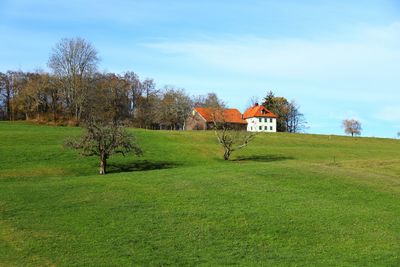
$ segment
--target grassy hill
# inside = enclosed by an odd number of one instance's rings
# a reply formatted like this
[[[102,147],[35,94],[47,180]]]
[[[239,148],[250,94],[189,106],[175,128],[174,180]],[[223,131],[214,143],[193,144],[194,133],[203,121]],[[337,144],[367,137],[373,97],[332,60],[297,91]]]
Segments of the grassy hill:
[[[110,266],[133,265],[157,266],[166,265],[248,265],[345,266],[400,265],[400,144],[399,140],[291,134],[260,134],[249,147],[233,155],[232,161],[225,162],[212,132],[175,132],[134,130],[145,152],[142,158],[116,156],[110,160],[110,174],[103,176],[97,175],[98,162],[96,158],[80,158],[75,151],[64,149],[62,145],[64,138],[81,134],[79,128],[54,127],[2,122],[0,126],[0,266]]]

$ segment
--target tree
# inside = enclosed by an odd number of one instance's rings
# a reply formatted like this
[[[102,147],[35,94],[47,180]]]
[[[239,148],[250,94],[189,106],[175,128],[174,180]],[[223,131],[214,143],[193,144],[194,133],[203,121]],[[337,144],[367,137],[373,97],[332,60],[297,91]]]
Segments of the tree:
[[[264,103],[263,104],[266,108],[274,113],[278,116],[277,121],[277,132],[290,132],[294,133],[302,131],[306,127],[306,123],[304,116],[304,114],[299,111],[300,107],[293,99],[290,103],[285,97],[276,97],[272,91],[269,91],[264,99]]]
[[[156,88],[156,85],[153,79],[145,79],[142,83],[142,95],[138,101],[138,106],[137,119],[140,127],[145,128],[153,128],[156,126],[158,117],[157,108],[160,100],[159,96],[159,92]]]
[[[259,103],[259,98],[256,96],[252,96],[248,101],[246,109],[253,107],[257,104]]]
[[[119,153],[125,156],[125,155],[131,151],[138,156],[142,155],[142,150],[138,145],[134,136],[126,131],[122,126],[115,124],[104,124],[93,121],[86,125],[86,132],[79,140],[67,140],[65,146],[80,150],[80,154],[84,156],[98,156],[100,160],[100,174],[106,174],[107,168],[107,160],[111,155]]]
[[[49,107],[48,94],[47,94],[50,89],[49,75],[45,73],[37,71],[33,73],[27,73],[23,82],[20,87],[14,100],[17,106],[17,110],[25,115],[25,119],[28,120],[34,118],[39,119],[41,114],[46,113]]]
[[[359,120],[351,119],[345,119],[347,120],[343,120],[342,125],[344,129],[346,134],[351,134],[351,136],[358,135],[362,134],[361,133],[362,128],[361,126],[361,122],[357,121]]]
[[[287,124],[289,111],[290,107],[289,106],[289,102],[286,98],[282,97],[276,97],[273,93],[272,91],[269,91],[267,95],[264,99],[264,101],[263,105],[269,110],[274,113],[278,116],[277,121],[277,131],[280,132],[287,132],[288,130]]]
[[[289,103],[288,107],[288,111],[287,115],[286,120],[287,131],[291,133],[297,133],[303,131],[306,126],[306,122],[304,116],[304,114],[299,111],[300,108],[298,104],[293,100]]]
[[[6,116],[10,121],[15,119],[15,101],[14,99],[17,94],[17,91],[21,91],[21,85],[25,79],[25,74],[20,71],[8,71],[0,75],[0,94],[1,100],[4,104]]]
[[[79,121],[82,112],[82,108],[86,100],[88,85],[88,77],[92,76],[96,71],[99,60],[96,49],[89,43],[83,39],[79,38],[73,38],[69,39],[65,38],[60,41],[54,48],[49,60],[48,65],[59,79],[60,84],[63,90],[62,92],[65,100],[65,105],[70,111],[77,121]]]
[[[224,155],[223,156],[224,160],[229,160],[230,156],[231,156],[232,152],[239,150],[245,147],[255,138],[255,134],[247,131],[243,130],[234,129],[230,124],[225,122],[224,115],[224,109],[215,109],[212,114],[213,120],[214,131],[217,138],[219,144],[223,147],[224,151]]]
[[[84,107],[85,107],[85,113],[83,118],[85,121],[88,117],[92,119],[96,117],[96,120],[118,123],[129,118],[129,100],[128,95],[129,87],[129,83],[120,76],[113,73],[99,74],[98,72],[90,84],[91,88],[88,92],[87,98],[88,100]]]
[[[193,105],[196,107],[202,107],[218,109],[222,109],[226,107],[226,105],[222,100],[218,98],[217,94],[213,93],[208,93],[207,95],[203,95],[195,96],[192,101],[193,101]]]
[[[398,132],[397,133],[397,138],[400,138],[400,131]]]
[[[190,114],[193,107],[192,102],[189,96],[185,93],[183,89],[176,89],[172,87],[166,87],[159,105],[159,118],[160,124],[164,124],[164,125],[169,127],[170,130],[184,129],[186,120]]]
[[[140,99],[142,95],[143,87],[138,75],[131,71],[129,71],[124,74],[124,78],[125,80],[129,85],[129,93],[128,95],[130,103],[129,107],[130,109],[130,114],[133,120],[136,118],[137,114],[136,115],[137,111],[139,105]]]

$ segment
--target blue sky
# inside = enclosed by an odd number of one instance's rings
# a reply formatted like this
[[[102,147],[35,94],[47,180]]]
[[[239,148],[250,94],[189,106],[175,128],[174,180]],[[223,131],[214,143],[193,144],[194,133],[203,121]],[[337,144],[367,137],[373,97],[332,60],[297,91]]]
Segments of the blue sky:
[[[101,58],[100,70],[121,73],[127,70],[134,70],[143,78],[150,77],[155,79],[158,86],[171,85],[184,88],[191,94],[203,94],[214,91],[231,106],[244,110],[252,96],[264,97],[268,90],[297,101],[309,124],[308,133],[342,134],[341,121],[347,117],[362,120],[363,136],[394,137],[400,128],[400,0],[360,1],[289,0],[263,1],[209,1],[173,1],[94,1],[0,0],[0,71],[19,69],[26,71],[41,69],[47,70],[46,64],[53,45],[63,37],[81,37],[91,42],[97,49]]]

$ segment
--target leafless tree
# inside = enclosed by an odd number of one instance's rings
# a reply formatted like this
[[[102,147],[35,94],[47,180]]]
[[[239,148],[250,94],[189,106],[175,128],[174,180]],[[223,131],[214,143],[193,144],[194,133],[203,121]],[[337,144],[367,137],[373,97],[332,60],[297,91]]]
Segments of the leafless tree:
[[[142,150],[138,145],[134,136],[126,131],[123,127],[115,124],[104,124],[93,121],[86,125],[86,133],[78,140],[67,140],[65,144],[69,147],[80,150],[80,154],[84,156],[98,156],[100,160],[100,174],[106,174],[107,168],[107,160],[111,155],[119,153],[125,156],[128,153],[132,151],[138,156],[142,155]]]
[[[304,114],[299,111],[300,108],[298,104],[293,100],[288,104],[287,109],[287,114],[286,119],[287,131],[293,133],[297,133],[303,131],[306,127],[306,123],[307,123],[304,117]]]
[[[183,89],[176,89],[170,86],[166,86],[164,91],[158,108],[159,114],[160,115],[159,120],[161,125],[164,124],[171,130],[184,129],[186,120],[188,118],[193,107],[192,102],[189,96],[185,93]]]
[[[15,100],[14,98],[17,94],[18,89],[22,83],[21,82],[24,77],[23,73],[19,71],[8,71],[0,75],[0,94],[1,100],[4,104],[5,114],[8,120],[15,120]]]
[[[124,73],[124,77],[125,81],[129,83],[129,93],[128,95],[130,103],[129,109],[130,107],[130,114],[133,120],[135,120],[137,111],[139,105],[143,90],[143,87],[138,75],[135,73],[131,71]]]
[[[217,108],[213,110],[212,116],[214,129],[214,131],[216,136],[219,144],[223,147],[224,151],[224,155],[223,156],[224,160],[228,160],[233,152],[241,149],[246,147],[255,137],[255,133],[248,132],[244,130],[237,129],[230,124],[231,123],[226,122],[224,114],[224,109]]]
[[[66,102],[66,105],[74,115],[76,120],[79,121],[84,103],[86,99],[88,86],[87,78],[91,76],[96,71],[99,60],[96,49],[88,42],[80,38],[73,38],[69,39],[65,38],[55,45],[47,65],[51,68],[55,75],[59,77],[60,84],[63,90],[63,95]]]
[[[226,105],[224,101],[223,101],[219,98],[218,97],[216,93],[209,93],[206,95],[202,95],[194,96],[192,100],[195,107],[202,107],[218,109],[222,109],[226,107]]]
[[[256,96],[252,96],[248,101],[246,109],[250,108],[254,106],[259,103],[260,103],[259,101],[259,97]]]
[[[351,136],[357,135],[361,135],[361,129],[362,131],[361,123],[360,121],[353,119],[346,119],[342,121],[342,126],[344,129],[346,134],[351,134]]]
[[[156,124],[158,115],[157,113],[157,109],[160,99],[159,94],[159,90],[156,89],[156,85],[153,79],[146,78],[142,83],[142,95],[138,102],[138,109],[137,116],[138,126],[142,128],[156,128],[154,127]]]

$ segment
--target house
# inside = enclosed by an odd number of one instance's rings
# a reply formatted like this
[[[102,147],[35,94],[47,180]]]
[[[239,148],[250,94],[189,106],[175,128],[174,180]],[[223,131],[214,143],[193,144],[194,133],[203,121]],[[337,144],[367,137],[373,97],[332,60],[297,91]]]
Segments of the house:
[[[185,130],[211,130],[214,126],[214,122],[228,124],[230,128],[244,130],[251,132],[276,132],[277,129],[276,124],[277,115],[276,115],[263,106],[256,103],[254,106],[246,110],[242,115],[238,109],[227,109],[219,110],[208,108],[197,107],[193,109],[191,116],[185,121]]]
[[[193,109],[191,116],[186,120],[185,127],[186,130],[208,130],[214,128],[214,121],[218,123],[223,123],[230,126],[232,128],[237,129],[241,129],[245,130],[248,123],[244,120],[242,115],[238,109],[228,109],[218,110],[211,108],[207,108],[197,107]]]
[[[243,116],[243,119],[246,120],[247,124],[247,131],[254,132],[276,132],[277,129],[276,124],[277,115],[276,115],[263,106],[256,103],[254,106],[246,110]]]

